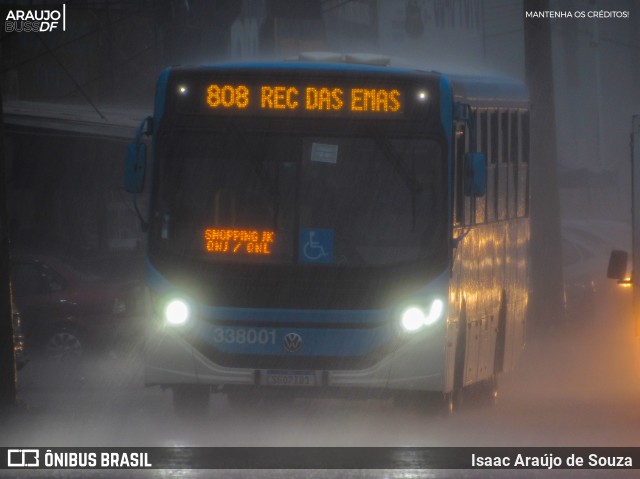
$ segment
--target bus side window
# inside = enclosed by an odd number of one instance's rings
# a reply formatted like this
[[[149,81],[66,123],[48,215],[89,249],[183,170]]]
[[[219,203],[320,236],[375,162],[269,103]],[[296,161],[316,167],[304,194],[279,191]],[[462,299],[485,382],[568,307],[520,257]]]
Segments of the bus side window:
[[[475,120],[474,125],[476,129],[475,133],[476,143],[473,147],[475,151],[483,152],[487,156],[487,110],[474,110]],[[475,202],[475,224],[481,224],[486,223],[487,195],[474,198]]]
[[[454,225],[462,225],[464,220],[464,173],[463,169],[464,155],[464,131],[461,125],[456,125],[455,129],[454,160],[454,186]]]
[[[526,217],[529,213],[529,111],[524,111],[520,113],[519,131],[520,139],[519,145],[520,147],[520,161],[518,164],[518,183],[517,188],[518,192],[517,217]]]
[[[464,200],[464,225],[472,225],[475,221],[475,197],[471,196],[463,196]],[[462,156],[463,178],[465,165],[464,158],[465,154],[469,152],[471,147],[471,135],[469,134],[469,130],[468,125],[465,124],[463,128],[464,128],[464,136]],[[464,191],[464,184],[463,189]]]
[[[455,154],[454,177],[455,184],[454,187],[454,203],[455,213],[454,224],[459,225],[467,225],[471,224],[471,198],[464,195],[464,179],[465,153],[469,151],[469,136],[467,133],[467,126],[464,124],[457,124],[455,130]]]
[[[508,202],[508,216],[514,219],[517,215],[516,205],[517,195],[517,171],[519,163],[518,120],[518,111],[514,110],[509,112],[509,146],[508,169],[508,192],[507,196]]]
[[[508,112],[505,110],[499,110],[499,124],[498,135],[499,153],[497,163],[497,186],[497,220],[505,220],[507,216],[508,174],[508,142],[509,138],[508,125]]]
[[[486,152],[488,161],[487,168],[487,221],[491,222],[497,220],[497,172],[498,150],[498,117],[497,110],[487,110],[487,137],[488,148]]]

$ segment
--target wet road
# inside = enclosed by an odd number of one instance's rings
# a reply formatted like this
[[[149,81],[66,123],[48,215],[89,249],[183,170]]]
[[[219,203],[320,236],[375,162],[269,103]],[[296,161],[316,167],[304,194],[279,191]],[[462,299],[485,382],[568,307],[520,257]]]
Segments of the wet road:
[[[183,420],[173,416],[170,393],[156,388],[142,389],[142,366],[135,351],[88,360],[75,366],[48,364],[34,360],[19,375],[20,408],[5,420],[0,433],[0,446],[82,447],[97,446],[487,446],[640,446],[640,358],[633,322],[617,314],[566,323],[551,333],[528,344],[516,373],[511,373],[502,378],[500,399],[494,408],[462,410],[448,418],[398,408],[388,401],[360,400],[297,400],[287,407],[272,405],[238,411],[228,405],[224,396],[213,395],[208,418],[198,421]],[[226,471],[223,477],[513,477],[513,471],[280,471],[275,475],[269,471]],[[213,471],[122,471],[67,471],[58,477],[118,477],[211,477]],[[518,477],[602,477],[637,477],[638,472],[618,471],[527,471]],[[50,477],[51,471],[31,471],[33,477]],[[0,471],[1,477],[13,477],[9,471]]]

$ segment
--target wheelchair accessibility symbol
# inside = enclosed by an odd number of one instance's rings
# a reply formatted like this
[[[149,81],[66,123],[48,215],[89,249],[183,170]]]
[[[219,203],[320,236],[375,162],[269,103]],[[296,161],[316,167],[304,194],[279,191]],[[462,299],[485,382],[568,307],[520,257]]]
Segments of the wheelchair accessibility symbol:
[[[299,239],[299,261],[307,263],[333,263],[333,258],[334,232],[330,229],[301,229]]]

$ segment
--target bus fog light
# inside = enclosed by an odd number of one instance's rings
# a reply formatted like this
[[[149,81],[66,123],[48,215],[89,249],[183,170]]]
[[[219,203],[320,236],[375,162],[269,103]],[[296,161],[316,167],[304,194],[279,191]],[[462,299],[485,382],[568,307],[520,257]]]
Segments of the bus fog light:
[[[165,317],[168,323],[175,325],[179,325],[183,324],[188,320],[190,315],[190,311],[188,305],[182,300],[177,299],[169,302],[165,309]]]
[[[431,303],[428,314],[418,307],[411,307],[405,310],[401,318],[401,323],[404,329],[409,332],[414,332],[426,325],[432,325],[441,317],[444,309],[444,305],[443,301],[439,299],[436,299]]]

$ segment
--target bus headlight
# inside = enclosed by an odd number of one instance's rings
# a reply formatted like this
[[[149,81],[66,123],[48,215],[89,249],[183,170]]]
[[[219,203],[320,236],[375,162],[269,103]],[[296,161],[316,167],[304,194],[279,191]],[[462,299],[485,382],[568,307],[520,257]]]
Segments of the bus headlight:
[[[165,308],[165,318],[167,322],[173,325],[180,325],[185,323],[189,319],[190,315],[190,311],[189,307],[185,301],[179,299],[175,299],[168,302]]]
[[[424,326],[433,324],[441,317],[444,307],[443,301],[439,299],[433,300],[427,313],[421,308],[416,306],[410,307],[403,312],[401,319],[401,323],[404,329],[408,332],[414,332],[420,329]]]

